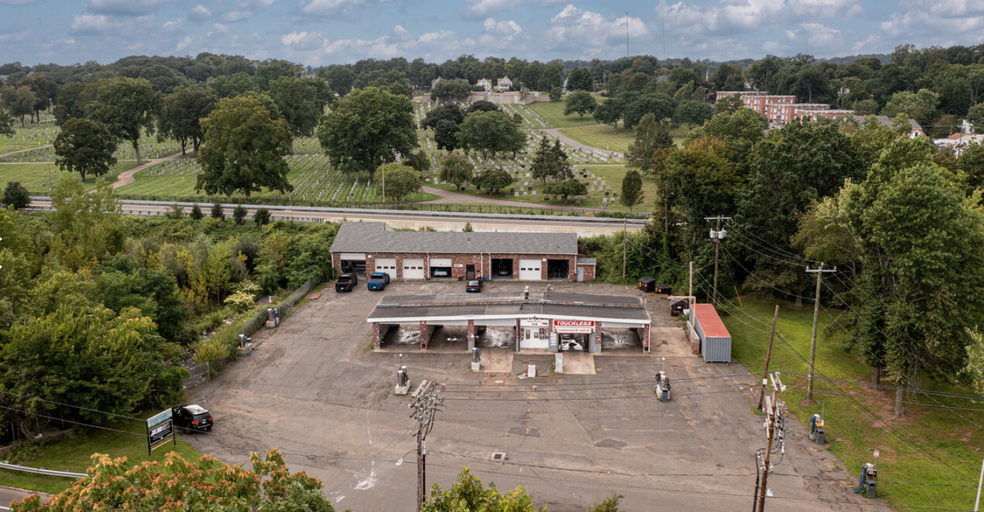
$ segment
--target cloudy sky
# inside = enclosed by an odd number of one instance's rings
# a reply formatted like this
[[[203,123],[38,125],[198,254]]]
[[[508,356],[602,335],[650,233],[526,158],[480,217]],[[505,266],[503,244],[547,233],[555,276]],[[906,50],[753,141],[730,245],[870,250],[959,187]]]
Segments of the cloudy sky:
[[[194,55],[200,52],[239,54],[256,59],[283,58],[312,65],[353,62],[361,58],[421,57],[438,62],[464,53],[533,59],[615,58],[626,55],[626,29],[630,53],[723,60],[804,53],[827,57],[866,53],[888,53],[899,44],[933,45],[976,44],[984,41],[984,0],[683,0],[677,1],[527,0],[0,0],[0,61],[68,64],[93,60],[105,63],[132,54]]]

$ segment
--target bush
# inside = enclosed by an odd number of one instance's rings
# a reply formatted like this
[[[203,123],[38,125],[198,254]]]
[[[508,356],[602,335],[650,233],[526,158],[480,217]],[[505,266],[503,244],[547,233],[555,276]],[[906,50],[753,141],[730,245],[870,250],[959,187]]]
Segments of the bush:
[[[12,207],[16,210],[26,208],[30,203],[30,192],[18,181],[7,182],[1,202]]]
[[[164,215],[169,219],[176,220],[183,218],[184,214],[183,207],[178,204],[172,204],[169,209]]]
[[[217,219],[224,219],[224,211],[222,206],[219,202],[212,205],[211,213],[211,217]]]
[[[270,221],[271,216],[270,211],[265,208],[260,208],[255,212],[254,216],[254,220],[258,226],[262,226],[268,224]]]
[[[562,87],[553,87],[549,92],[549,97],[551,101],[559,101],[562,96]]]
[[[194,360],[200,364],[209,363],[211,364],[213,371],[218,370],[216,363],[229,358],[231,355],[231,346],[226,339],[225,341],[216,335],[211,338],[204,340],[197,346]]]
[[[194,204],[191,211],[190,216],[194,221],[198,221],[203,218],[203,214],[198,204]]]
[[[234,208],[233,215],[234,220],[237,225],[243,225],[247,214],[247,209],[240,204],[236,204],[238,205]]]
[[[462,231],[465,232],[473,232],[473,228],[470,222],[466,222],[465,226],[464,226]]]

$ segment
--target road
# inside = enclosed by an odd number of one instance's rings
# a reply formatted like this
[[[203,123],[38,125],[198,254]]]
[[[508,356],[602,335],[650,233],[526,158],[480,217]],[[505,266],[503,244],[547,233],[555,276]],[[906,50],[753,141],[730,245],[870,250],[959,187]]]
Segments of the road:
[[[21,489],[3,486],[0,486],[0,511],[10,510],[9,507],[12,501],[22,499],[34,494],[39,494],[44,502],[51,497],[44,493],[37,493]]]
[[[258,208],[264,207],[269,209],[275,219],[290,219],[306,222],[332,222],[351,221],[384,222],[394,228],[407,229],[422,229],[427,227],[441,231],[460,231],[468,222],[476,232],[575,232],[582,237],[621,233],[623,229],[635,232],[643,228],[643,220],[631,220],[623,224],[622,220],[585,217],[544,216],[536,215],[509,215],[358,209],[337,209],[296,206],[273,206],[247,205],[249,216]],[[120,200],[123,214],[146,216],[162,215],[171,210],[170,203],[150,201]],[[35,198],[30,205],[34,208],[45,210],[51,208],[50,198]],[[227,217],[231,216],[235,205],[227,204],[224,210]],[[191,203],[181,203],[187,213],[191,208]],[[203,204],[203,211],[207,216],[210,205]]]

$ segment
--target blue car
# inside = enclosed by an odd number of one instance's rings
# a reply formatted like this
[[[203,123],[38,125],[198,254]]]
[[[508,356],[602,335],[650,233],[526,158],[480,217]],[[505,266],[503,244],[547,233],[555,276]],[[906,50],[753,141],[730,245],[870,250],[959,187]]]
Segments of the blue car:
[[[368,290],[385,290],[386,285],[390,283],[390,276],[386,273],[372,273],[367,282]]]

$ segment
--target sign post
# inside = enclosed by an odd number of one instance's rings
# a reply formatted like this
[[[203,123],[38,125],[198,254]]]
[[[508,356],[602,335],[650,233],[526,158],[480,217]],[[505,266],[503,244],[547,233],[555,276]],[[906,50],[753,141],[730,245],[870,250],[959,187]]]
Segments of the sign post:
[[[164,445],[171,439],[176,446],[176,437],[174,434],[172,415],[172,410],[168,409],[148,419],[146,424],[148,444],[148,454],[152,456],[152,451],[157,448]]]

